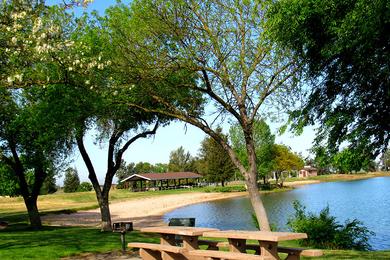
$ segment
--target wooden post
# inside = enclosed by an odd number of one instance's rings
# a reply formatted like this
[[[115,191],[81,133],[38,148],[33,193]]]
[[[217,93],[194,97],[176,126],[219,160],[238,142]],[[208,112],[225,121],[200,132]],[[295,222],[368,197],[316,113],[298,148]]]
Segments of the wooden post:
[[[229,238],[229,251],[234,252],[245,252],[246,250],[246,240],[244,239],[233,239]]]
[[[279,257],[277,251],[277,242],[263,241],[259,241],[259,243],[261,250],[261,255],[264,256],[272,257],[274,259],[279,259]]]

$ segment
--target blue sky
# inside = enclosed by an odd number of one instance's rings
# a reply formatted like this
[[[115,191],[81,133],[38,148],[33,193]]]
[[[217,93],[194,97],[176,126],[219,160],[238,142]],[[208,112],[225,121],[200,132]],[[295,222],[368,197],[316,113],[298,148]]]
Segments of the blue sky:
[[[190,152],[193,156],[197,155],[201,142],[206,136],[202,131],[190,125],[179,122],[174,122],[163,128],[159,128],[155,136],[147,139],[140,139],[131,145],[124,155],[124,159],[128,162],[149,162],[153,164],[158,163],[167,163],[169,160],[169,155],[171,151],[183,146],[185,150]],[[290,146],[294,152],[298,152],[305,156],[309,155],[307,151],[311,146],[314,136],[314,132],[312,128],[307,128],[301,136],[294,136],[290,133],[286,133],[281,136],[276,135],[276,143],[281,143]],[[93,132],[85,137],[86,147],[89,152],[100,182],[103,182],[107,162],[106,161],[106,146],[99,147],[99,145],[94,145]],[[77,168],[81,181],[88,181],[88,173],[83,161],[77,150],[74,156],[74,162],[70,165]],[[96,10],[102,15],[108,6],[115,4],[116,0],[95,0],[87,9],[87,11]],[[276,134],[279,125],[268,122],[273,133]],[[63,182],[63,176],[57,181],[61,186]],[[58,3],[60,1],[52,1],[47,1],[48,4]],[[228,127],[225,123],[224,131],[228,132]],[[79,12],[84,9],[78,8],[73,11]],[[127,3],[131,1],[121,1]]]

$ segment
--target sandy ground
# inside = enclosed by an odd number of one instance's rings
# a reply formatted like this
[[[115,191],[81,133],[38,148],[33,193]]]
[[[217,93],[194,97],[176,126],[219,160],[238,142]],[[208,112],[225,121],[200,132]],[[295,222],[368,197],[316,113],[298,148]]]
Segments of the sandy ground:
[[[304,180],[302,181],[287,182],[286,181],[283,185],[287,187],[293,187],[309,184],[313,184],[320,183],[320,181],[318,180]]]
[[[163,218],[162,218],[164,214],[177,208],[192,204],[235,197],[244,196],[247,194],[243,192],[238,192],[234,193],[191,193],[157,196],[146,198],[134,199],[110,204],[111,217],[113,222],[122,221],[132,221],[135,229],[138,229],[146,226],[159,225],[164,225]],[[94,210],[78,211],[77,213],[69,214],[51,214],[42,217],[42,220],[49,225],[74,226],[99,226],[100,216],[99,208]]]
[[[243,196],[248,194],[244,192],[226,193],[202,193],[191,193],[179,194],[156,196],[111,203],[110,207],[112,222],[125,221],[132,221],[135,229],[138,229],[146,226],[159,225],[164,225],[163,218],[162,218],[164,214],[177,208],[197,203]],[[100,213],[98,208],[93,210],[79,211],[77,213],[69,214],[52,214],[41,217],[45,223],[50,225],[73,226],[99,226],[100,218]],[[316,183],[320,181],[312,180],[308,180],[306,181],[285,182],[284,186],[297,186]]]

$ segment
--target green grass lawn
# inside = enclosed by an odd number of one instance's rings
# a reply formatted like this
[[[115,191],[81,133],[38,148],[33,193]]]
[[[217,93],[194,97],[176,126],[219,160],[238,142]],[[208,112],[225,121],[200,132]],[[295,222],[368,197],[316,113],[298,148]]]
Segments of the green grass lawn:
[[[4,260],[27,259],[58,259],[62,257],[77,255],[88,252],[97,253],[101,253],[120,250],[121,246],[120,241],[120,235],[117,233],[105,232],[101,232],[97,229],[90,228],[70,227],[44,227],[43,230],[37,231],[30,230],[26,225],[12,225],[4,230],[0,230],[0,259]],[[324,257],[307,258],[302,259],[390,259],[390,251],[361,252],[344,250],[326,250]],[[127,242],[146,242],[159,243],[158,237],[133,231],[126,235]],[[295,242],[281,243],[286,246],[297,246]]]
[[[0,230],[0,259],[4,260],[9,259],[58,259],[62,257],[75,255],[87,252],[98,253],[119,250],[121,249],[120,236],[118,233],[106,232],[101,232],[97,229],[90,228],[68,227],[44,227],[43,230],[37,231],[30,230],[26,225],[14,225],[5,230]],[[158,243],[158,237],[147,236],[136,231],[127,234],[126,238],[128,242],[137,241],[153,242]]]

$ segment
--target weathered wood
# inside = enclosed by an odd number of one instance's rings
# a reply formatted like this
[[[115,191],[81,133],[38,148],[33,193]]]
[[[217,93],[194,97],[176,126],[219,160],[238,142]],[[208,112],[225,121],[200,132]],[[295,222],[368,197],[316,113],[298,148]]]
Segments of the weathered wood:
[[[140,248],[157,251],[163,251],[173,253],[182,253],[187,250],[183,249],[185,248],[175,246],[158,244],[149,243],[145,243],[131,242],[133,243],[128,243],[128,247],[131,248]]]
[[[272,258],[262,256],[249,254],[245,253],[231,252],[224,251],[206,250],[192,250],[194,251],[189,251],[187,254],[191,257],[204,257],[204,259],[223,259],[244,260],[267,260]]]
[[[316,257],[321,256],[323,255],[323,251],[318,249],[307,249],[302,251],[301,256],[310,257]]]
[[[246,240],[244,239],[233,239],[229,238],[229,251],[234,252],[246,252]]]
[[[277,242],[259,240],[259,244],[261,252],[259,253],[263,256],[269,256],[273,259],[279,259],[278,253],[277,250]]]
[[[198,243],[198,236],[184,236],[183,239],[183,247],[189,250],[194,250],[199,248]]]
[[[168,234],[172,234],[186,236],[202,236],[204,232],[211,231],[218,231],[218,229],[212,228],[189,227],[179,226],[160,226],[158,227],[149,227],[143,228],[139,231],[143,232],[154,233]]]
[[[144,260],[162,260],[161,253],[159,251],[155,251],[147,249],[140,248],[140,257]]]
[[[203,233],[204,238],[205,237],[230,238],[239,239],[258,240],[265,241],[278,242],[288,240],[302,239],[307,238],[307,234],[303,233],[280,232],[260,231],[252,231],[232,230],[228,230],[226,231],[207,231]]]

